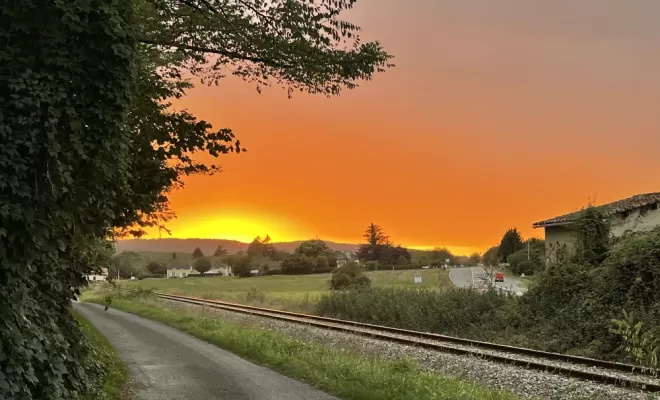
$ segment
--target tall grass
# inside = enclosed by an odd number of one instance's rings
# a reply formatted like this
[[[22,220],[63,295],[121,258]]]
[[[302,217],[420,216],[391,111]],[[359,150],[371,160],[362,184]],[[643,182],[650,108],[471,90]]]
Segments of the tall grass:
[[[511,296],[492,291],[482,292],[466,289],[460,289],[445,291],[408,289],[404,288],[373,288],[368,290],[331,292],[320,297],[315,312],[320,315],[369,323],[459,336],[485,340],[498,339],[506,336],[509,329],[509,320],[517,299]]]

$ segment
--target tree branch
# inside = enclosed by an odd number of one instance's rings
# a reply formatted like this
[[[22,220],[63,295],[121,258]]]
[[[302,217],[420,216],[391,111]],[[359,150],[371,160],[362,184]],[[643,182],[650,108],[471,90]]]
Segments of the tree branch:
[[[155,46],[173,47],[188,50],[221,55],[233,59],[248,61],[278,68],[292,68],[291,65],[282,63],[266,58],[249,56],[235,52],[219,49],[215,49],[169,42],[147,39],[138,39],[138,41],[144,44],[157,45]]]

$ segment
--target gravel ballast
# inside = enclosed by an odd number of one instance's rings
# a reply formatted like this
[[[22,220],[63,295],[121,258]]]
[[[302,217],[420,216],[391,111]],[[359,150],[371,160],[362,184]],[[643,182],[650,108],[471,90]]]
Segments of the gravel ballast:
[[[637,400],[660,399],[660,396],[651,397],[647,394],[616,387],[535,370],[486,361],[473,356],[457,355],[367,337],[363,336],[265,317],[246,314],[168,300],[160,299],[159,302],[174,308],[186,310],[194,315],[211,317],[242,325],[279,332],[306,342],[311,342],[360,354],[369,357],[383,357],[391,359],[413,358],[426,370],[461,379],[475,382],[484,386],[507,390],[529,398],[534,398],[558,400],[571,399],[624,399]]]

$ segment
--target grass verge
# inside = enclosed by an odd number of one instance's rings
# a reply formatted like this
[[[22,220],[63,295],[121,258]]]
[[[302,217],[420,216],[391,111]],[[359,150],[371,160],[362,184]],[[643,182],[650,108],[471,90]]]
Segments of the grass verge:
[[[155,306],[155,302],[145,299],[116,298],[112,299],[112,307],[167,324],[259,364],[267,366],[283,374],[303,381],[346,400],[374,400],[378,399],[405,400],[441,400],[445,399],[460,400],[491,400],[520,399],[514,395],[507,392],[485,388],[475,384],[423,371],[417,363],[411,360],[395,361],[376,358],[367,358],[348,352],[303,342],[278,333],[246,327],[207,317],[196,317],[177,310]],[[103,302],[102,297],[89,293],[83,300],[93,302]]]
[[[73,311],[74,316],[80,325],[83,332],[94,349],[94,360],[102,366],[104,373],[103,385],[102,390],[96,393],[89,394],[82,399],[84,400],[127,400],[131,399],[129,387],[129,376],[127,367],[117,356],[113,347],[101,333],[100,331],[78,313]]]

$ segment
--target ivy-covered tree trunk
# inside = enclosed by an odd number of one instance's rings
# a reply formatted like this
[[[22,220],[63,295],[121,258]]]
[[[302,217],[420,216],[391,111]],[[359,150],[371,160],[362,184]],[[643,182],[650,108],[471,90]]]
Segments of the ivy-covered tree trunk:
[[[96,261],[102,252],[102,241],[110,233],[112,222],[121,211],[119,197],[129,190],[128,145],[130,137],[126,127],[133,77],[134,46],[129,31],[132,7],[128,0],[8,0],[0,3],[0,399],[74,399],[94,385],[93,366],[83,362],[89,349],[70,313],[71,300],[84,281],[83,274],[97,267]]]

